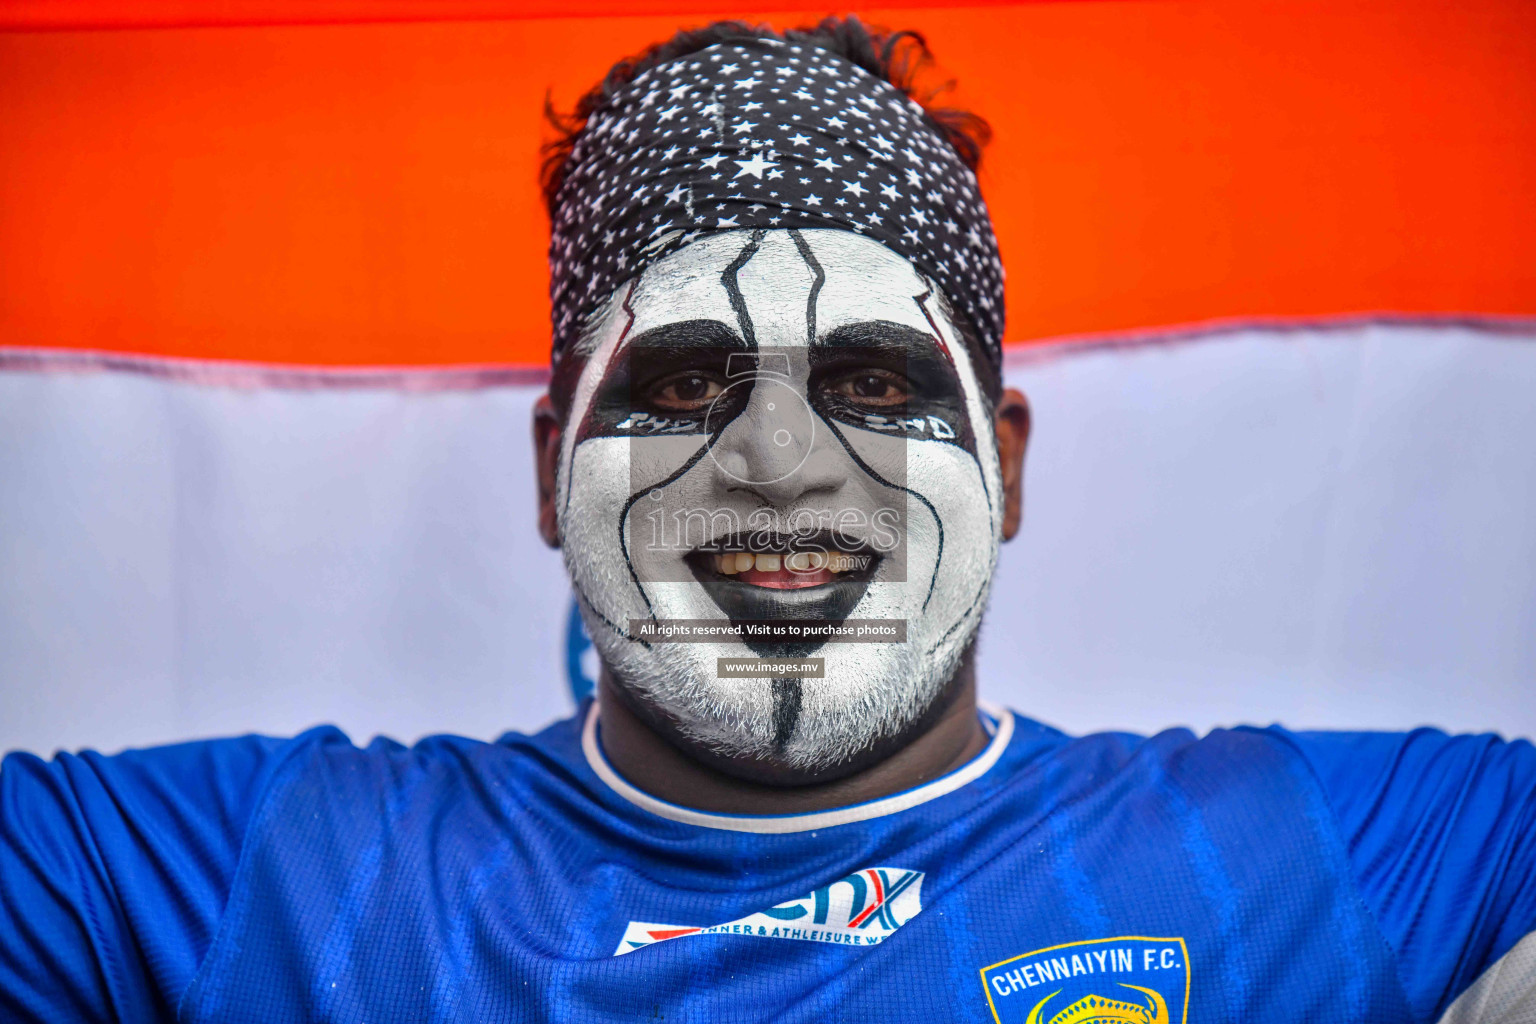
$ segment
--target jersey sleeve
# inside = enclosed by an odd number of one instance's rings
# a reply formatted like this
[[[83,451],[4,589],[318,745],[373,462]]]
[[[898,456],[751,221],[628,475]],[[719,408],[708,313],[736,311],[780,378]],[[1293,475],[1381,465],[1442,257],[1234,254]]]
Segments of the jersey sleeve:
[[[126,752],[114,756],[61,754],[50,762],[27,754],[11,754],[0,766],[0,1020],[20,1022],[170,1021],[218,926],[253,811],[285,748],[285,741],[252,736]]]
[[[1400,977],[1418,1020],[1437,1021],[1453,1001],[1536,927],[1536,750],[1527,740],[1508,742],[1492,735],[1450,735],[1422,728],[1409,733],[1280,733],[1309,760],[1336,813],[1360,893],[1397,956]]]

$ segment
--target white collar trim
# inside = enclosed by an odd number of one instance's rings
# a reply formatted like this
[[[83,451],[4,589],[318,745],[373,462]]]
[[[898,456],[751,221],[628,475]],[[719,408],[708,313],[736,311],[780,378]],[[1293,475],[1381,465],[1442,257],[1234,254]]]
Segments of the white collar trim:
[[[984,751],[964,765],[930,783],[883,798],[815,813],[779,815],[727,815],[692,809],[656,798],[631,785],[609,764],[599,745],[597,730],[599,707],[594,700],[587,715],[582,734],[582,749],[589,766],[607,786],[630,803],[658,816],[681,823],[730,831],[781,834],[820,829],[881,817],[903,811],[952,792],[982,776],[996,763],[1010,741],[1015,724],[1009,710],[979,701],[979,708],[996,721],[992,737]]]

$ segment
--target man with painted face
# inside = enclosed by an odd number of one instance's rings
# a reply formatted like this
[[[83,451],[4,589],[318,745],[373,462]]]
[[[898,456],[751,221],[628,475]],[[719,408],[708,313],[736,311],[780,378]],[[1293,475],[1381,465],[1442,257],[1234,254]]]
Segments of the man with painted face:
[[[1027,405],[1001,386],[1002,268],[973,172],[985,134],[975,118],[922,108],[903,91],[918,42],[870,34],[852,19],[785,36],[732,24],[684,34],[618,66],[585,101],[549,162],[554,356],[551,390],[536,412],[541,532],[560,549],[603,667],[597,700],[539,735],[355,747],[332,728],[285,740],[250,737],[104,756],[10,757],[0,775],[0,1021],[355,1021],[694,1020],[1095,1022],[1536,1021],[1536,756],[1529,744],[1438,734],[1295,734],[1276,728],[1072,737],[977,700],[972,655],[1000,543],[1018,530]]]
[[[926,780],[966,761],[983,747],[968,654],[980,620],[999,540],[1016,526],[1020,460],[1027,421],[1021,397],[987,388],[973,362],[988,358],[957,330],[932,281],[911,263],[869,237],[846,230],[780,228],[726,231],[697,238],[630,279],[589,328],[589,350],[561,420],[551,406],[540,408],[541,454],[553,485],[544,497],[589,629],[604,659],[601,728],[622,772],[652,791],[683,792],[714,807],[789,809],[850,800]],[[724,674],[720,660],[741,655],[748,676]],[[815,668],[802,678],[783,669],[791,661]],[[681,636],[661,636],[661,624],[676,622]],[[715,638],[725,621],[735,633]]]
[[[713,810],[787,811],[846,804],[908,788],[969,762],[989,739],[976,715],[971,655],[1000,541],[1016,531],[1027,410],[1021,395],[999,390],[1002,266],[973,172],[986,128],[974,117],[930,114],[888,80],[906,37],[874,40],[852,21],[781,40],[732,25],[681,36],[606,80],[551,158],[546,182],[553,223],[554,385],[537,415],[544,537],[563,548],[581,612],[605,665],[594,723],[620,784]]]

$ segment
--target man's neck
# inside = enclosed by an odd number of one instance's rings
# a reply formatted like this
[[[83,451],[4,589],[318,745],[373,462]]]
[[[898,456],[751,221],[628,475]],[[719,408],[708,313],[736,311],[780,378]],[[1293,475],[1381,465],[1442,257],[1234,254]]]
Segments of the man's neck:
[[[703,762],[679,749],[626,705],[605,671],[599,683],[601,741],[604,754],[615,769],[637,788],[666,801],[699,810],[728,814],[789,814],[819,811],[873,800],[921,785],[964,765],[986,747],[989,738],[976,713],[974,676],[967,657],[946,695],[945,706],[916,736],[889,756],[865,768],[825,782],[812,781],[796,785],[774,785],[742,779]]]

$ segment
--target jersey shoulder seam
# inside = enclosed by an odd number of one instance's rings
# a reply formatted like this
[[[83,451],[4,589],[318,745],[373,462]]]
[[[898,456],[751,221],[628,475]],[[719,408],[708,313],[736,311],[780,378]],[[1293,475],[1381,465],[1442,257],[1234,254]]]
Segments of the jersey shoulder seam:
[[[1288,732],[1279,732],[1273,728],[1253,729],[1271,741],[1284,747],[1305,766],[1306,772],[1319,793],[1330,817],[1330,824],[1342,850],[1344,865],[1348,876],[1351,896],[1363,911],[1383,943],[1392,955],[1393,975],[1404,998],[1404,1003],[1412,1012],[1412,1004],[1407,997],[1408,988],[1402,975],[1401,953],[1384,930],[1376,913],[1364,896],[1350,852],[1348,838],[1344,833],[1343,821],[1332,796],[1313,763],[1302,748],[1294,742]]]
[[[266,769],[268,777],[262,782],[260,791],[253,803],[241,839],[235,867],[230,877],[230,884],[219,912],[218,923],[190,978],[175,1000],[175,1017],[177,1021],[183,1020],[186,1000],[201,978],[211,957],[225,933],[228,923],[228,910],[247,868],[251,839],[256,832],[279,786],[287,783],[293,767],[308,755],[312,755],[328,741],[339,738],[351,745],[347,736],[333,725],[316,726],[287,740],[275,763]]]

